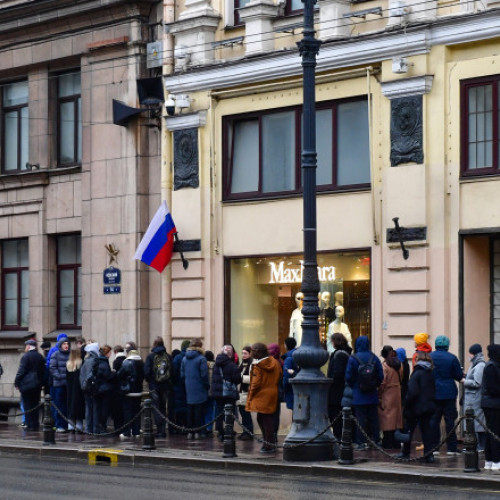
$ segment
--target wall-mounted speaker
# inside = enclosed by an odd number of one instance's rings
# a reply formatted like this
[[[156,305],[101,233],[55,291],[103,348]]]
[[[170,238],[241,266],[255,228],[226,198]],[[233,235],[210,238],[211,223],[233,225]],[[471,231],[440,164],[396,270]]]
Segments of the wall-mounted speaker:
[[[120,101],[113,99],[112,103],[113,107],[113,123],[117,125],[123,126],[127,126],[128,122],[134,117],[144,111],[148,111],[148,109],[138,108],[133,108],[128,106],[124,103]]]
[[[164,102],[164,95],[163,82],[162,77],[157,77],[153,78],[137,79],[137,88],[139,99],[140,104],[148,106],[156,105],[160,104]]]

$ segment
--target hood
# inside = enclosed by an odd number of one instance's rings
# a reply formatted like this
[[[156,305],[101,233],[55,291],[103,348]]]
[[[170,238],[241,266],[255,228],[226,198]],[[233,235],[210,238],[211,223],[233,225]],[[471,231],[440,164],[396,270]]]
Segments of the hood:
[[[418,360],[415,366],[416,367],[418,366],[425,370],[429,371],[432,370],[432,366],[431,362],[422,360]]]
[[[156,354],[162,354],[166,352],[166,348],[163,346],[159,346],[155,347],[150,351]]]
[[[407,357],[406,352],[404,348],[397,348],[395,352],[396,352],[398,358],[401,362],[402,363],[407,360]]]
[[[219,354],[218,354],[215,361],[215,365],[218,366],[222,367],[233,361],[226,355],[227,354],[221,353]]]
[[[62,333],[57,336],[56,343],[58,343],[62,340],[68,340],[68,337],[66,333]]]
[[[293,357],[293,353],[295,352],[297,348],[293,348],[292,350],[286,352],[284,355],[285,358],[291,358]]]
[[[116,352],[115,358],[126,357],[126,356],[125,352],[118,352],[117,354]]]
[[[97,343],[93,343],[86,345],[84,348],[85,352],[90,353],[94,353],[95,355],[99,355],[99,344]]]
[[[136,360],[141,360],[141,358],[137,351],[135,350],[130,350],[127,356],[127,359]]]
[[[276,361],[273,357],[269,356],[258,360],[254,359],[252,364],[258,364],[260,368],[266,371],[270,372],[274,370],[276,366]]]
[[[368,352],[369,350],[369,340],[367,336],[361,336],[356,339],[355,345],[355,349],[356,353],[363,352]]]
[[[186,350],[186,352],[185,357],[188,359],[193,359],[197,357],[202,355],[202,349],[197,347],[191,347]]]
[[[484,354],[481,352],[479,352],[471,359],[471,363],[474,364],[482,360],[484,361]]]
[[[488,346],[488,355],[490,359],[495,361],[500,362],[500,344],[492,344]]]
[[[417,346],[416,350],[419,351],[427,352],[428,353],[432,352],[432,348],[431,345],[426,342],[418,346]]]

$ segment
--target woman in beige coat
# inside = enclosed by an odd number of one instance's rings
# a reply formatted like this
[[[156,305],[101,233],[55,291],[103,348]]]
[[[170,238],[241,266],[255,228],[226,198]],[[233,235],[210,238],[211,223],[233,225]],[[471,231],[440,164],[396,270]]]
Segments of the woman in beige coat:
[[[380,355],[384,358],[382,365],[383,367],[384,379],[379,388],[379,403],[378,412],[380,428],[383,432],[382,447],[388,449],[398,448],[398,443],[395,442],[394,435],[395,430],[402,428],[401,380],[403,369],[396,353],[391,346],[384,346]]]

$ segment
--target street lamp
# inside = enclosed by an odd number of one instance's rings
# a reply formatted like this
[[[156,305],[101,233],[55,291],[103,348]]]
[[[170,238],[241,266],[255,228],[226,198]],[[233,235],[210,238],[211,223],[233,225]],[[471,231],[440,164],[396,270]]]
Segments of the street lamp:
[[[332,381],[324,376],[320,369],[328,359],[328,352],[322,348],[319,338],[319,317],[318,295],[320,288],[317,270],[316,199],[316,168],[317,164],[316,143],[315,76],[316,58],[321,42],[315,38],[314,21],[314,8],[315,0],[304,0],[304,20],[303,39],[297,44],[302,58],[303,76],[303,132],[302,155],[304,242],[304,267],[301,290],[304,294],[302,332],[302,343],[292,357],[301,370],[292,380],[294,395],[293,424],[284,442],[284,460],[295,461],[332,460],[334,453],[334,438],[330,429],[318,436],[328,425],[327,401],[329,387]],[[311,440],[306,445],[299,444]]]

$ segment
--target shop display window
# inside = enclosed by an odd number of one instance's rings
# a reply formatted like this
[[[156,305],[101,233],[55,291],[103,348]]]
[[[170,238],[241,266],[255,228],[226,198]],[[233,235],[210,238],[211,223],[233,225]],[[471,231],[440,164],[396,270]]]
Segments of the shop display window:
[[[276,256],[232,258],[226,260],[226,308],[225,341],[233,344],[238,351],[245,345],[257,342],[278,343],[281,347],[286,337],[292,335],[300,342],[301,336],[301,306],[300,296],[303,255],[276,255]],[[325,350],[328,346],[328,336],[333,332],[349,332],[353,343],[359,335],[370,335],[370,306],[371,302],[370,281],[370,250],[359,251],[327,253],[318,254],[318,275],[320,282],[320,291],[318,299],[321,313],[319,317],[320,327],[319,335]],[[343,310],[338,309],[336,318],[336,306],[342,306]]]

